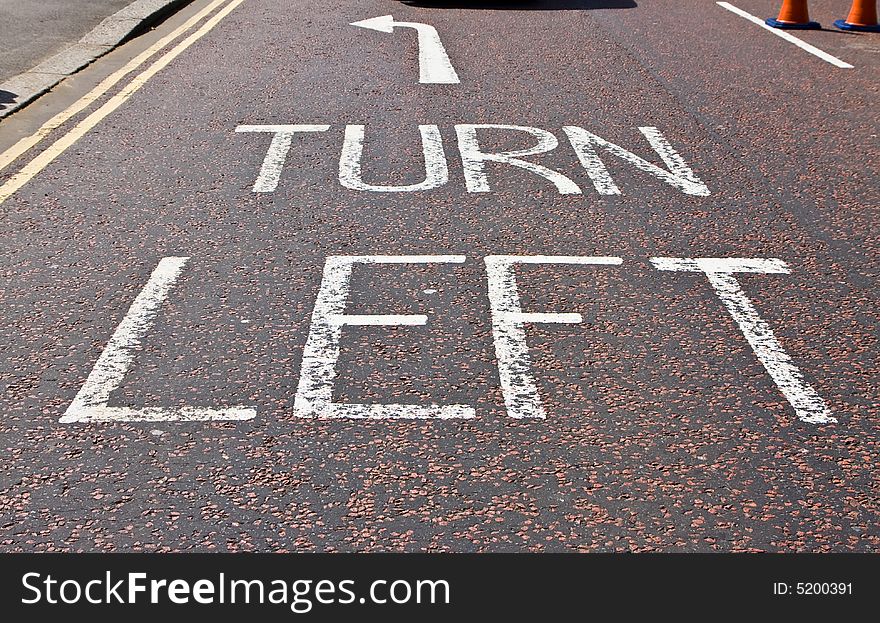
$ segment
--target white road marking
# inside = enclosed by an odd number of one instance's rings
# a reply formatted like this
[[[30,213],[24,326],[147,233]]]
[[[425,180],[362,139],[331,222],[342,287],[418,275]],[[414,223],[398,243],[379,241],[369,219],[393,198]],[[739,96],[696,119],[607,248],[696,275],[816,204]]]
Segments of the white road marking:
[[[733,318],[760,361],[795,410],[797,417],[802,421],[815,424],[836,423],[836,419],[820,396],[805,380],[768,325],[760,316],[742,289],[734,274],[742,272],[788,274],[789,270],[785,262],[774,258],[678,258],[656,257],[649,260],[659,270],[674,271],[703,272]]]
[[[45,138],[51,133],[103,95],[125,77],[213,11],[228,0],[215,0],[176,29],[161,39],[132,59],[121,68],[114,72],[103,80],[89,92],[77,100],[67,108],[54,116],[44,124],[33,134],[21,139],[0,155],[0,170],[2,170]]]
[[[455,128],[467,192],[473,193],[492,192],[485,164],[491,162],[520,168],[552,182],[560,194],[582,194],[581,190],[572,179],[548,167],[523,159],[556,150],[560,142],[552,132],[535,127],[500,124],[457,124]],[[639,129],[667,168],[659,166],[623,148],[577,126],[563,126],[564,131],[577,157],[597,191],[605,196],[622,194],[598,153],[606,152],[688,195],[707,196],[712,194],[657,128],[648,126]],[[395,185],[381,185],[364,182],[362,172],[365,125],[346,125],[339,161],[338,179],[342,186],[353,190],[373,192],[414,192],[430,190],[449,183],[449,169],[439,127],[433,124],[419,125],[426,177],[419,183]],[[283,125],[239,125],[235,132],[266,132],[274,135],[253,188],[253,192],[275,192],[290,148],[292,134],[296,132],[323,132],[331,127],[325,124]],[[486,153],[481,147],[478,135],[478,130],[505,130],[526,133],[538,140],[534,146],[524,149]]]
[[[351,315],[340,314],[329,316],[329,322],[339,326],[424,326],[427,322],[427,315],[421,315]]]
[[[596,147],[606,151],[642,170],[690,195],[701,196],[711,195],[709,189],[693,172],[687,165],[684,160],[655,127],[639,127],[639,129],[669,169],[667,171],[620,147],[596,135],[576,126],[564,126],[563,130],[566,134],[580,161],[598,192],[605,195],[620,195],[621,191],[614,182],[604,164],[596,152]]]
[[[488,281],[488,293],[491,309],[493,335],[500,380],[508,415],[515,418],[546,418],[545,414],[531,370],[531,365],[524,327],[524,323],[558,323],[573,324],[582,322],[582,315],[574,313],[523,313],[521,307],[513,264],[526,264],[620,265],[623,261],[620,257],[558,256],[527,256],[496,255],[484,257]]]
[[[826,52],[807,43],[784,30],[774,28],[766,24],[765,21],[727,2],[716,2],[719,6],[754,23],[768,31],[793,44],[807,52],[839,68],[848,69],[854,68],[853,66]]]
[[[395,22],[393,16],[387,15],[355,22],[350,25],[392,34],[395,27],[406,27],[416,29],[418,36],[420,76],[420,84],[457,84],[461,82],[447,54],[437,31],[434,27],[427,24],[408,22]]]
[[[475,410],[467,405],[345,404],[333,403],[332,396],[337,362],[340,352],[340,341],[343,325],[398,325],[419,326],[428,322],[425,315],[356,315],[344,313],[354,264],[399,264],[462,263],[466,257],[461,255],[423,255],[407,256],[370,255],[364,256],[330,256],[326,259],[322,280],[313,311],[310,330],[303,353],[301,372],[294,404],[294,416],[308,418],[401,419],[469,419],[475,417]]]
[[[580,194],[581,190],[571,179],[555,171],[541,165],[522,160],[522,157],[535,155],[551,151],[558,146],[558,139],[550,132],[536,127],[494,124],[459,124],[455,125],[464,171],[467,190],[472,193],[489,192],[490,188],[484,165],[485,162],[503,163],[524,169],[550,180],[557,188],[561,194]],[[520,150],[492,153],[486,153],[481,150],[477,136],[477,129],[499,129],[526,132],[536,137],[539,141],[534,147]]]
[[[217,408],[184,406],[180,407],[142,407],[138,408],[99,406],[82,408],[74,411],[69,409],[60,420],[61,423],[99,423],[122,422],[144,423],[157,422],[197,422],[220,421],[244,421],[253,419],[256,414],[256,409],[251,407],[229,407]]]
[[[293,135],[298,132],[323,132],[329,129],[329,125],[300,124],[302,125],[240,125],[236,128],[236,132],[256,133],[260,132],[273,133],[273,137],[252,190],[254,192],[272,192],[276,190],[292,141]]]
[[[166,257],[160,261],[147,283],[136,298],[104,349],[84,384],[60,420],[61,423],[122,421],[145,422],[172,421],[247,420],[255,417],[256,411],[252,408],[239,406],[219,409],[196,407],[167,408],[159,407],[132,408],[108,406],[111,393],[120,386],[133,361],[141,340],[152,326],[159,309],[178,278],[189,257]]]
[[[355,190],[378,192],[411,192],[433,189],[448,182],[448,168],[439,128],[435,125],[420,125],[419,130],[421,135],[426,174],[425,180],[421,183],[401,186],[377,185],[365,184],[362,179],[361,169],[364,135],[364,125],[347,125],[339,165],[339,181],[344,187]]]
[[[188,48],[212,29],[244,0],[232,0],[197,30],[157,60],[151,66],[130,81],[125,87],[37,156],[0,186],[0,204],[1,204],[74,144],[101,121],[125,102],[152,77]]]

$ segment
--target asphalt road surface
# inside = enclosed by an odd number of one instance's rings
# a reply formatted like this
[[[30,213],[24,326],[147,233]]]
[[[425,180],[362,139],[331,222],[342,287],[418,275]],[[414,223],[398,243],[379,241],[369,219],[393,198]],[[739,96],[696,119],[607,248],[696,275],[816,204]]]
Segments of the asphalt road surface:
[[[66,87],[0,124],[0,199],[2,396],[0,486],[0,547],[4,551],[647,551],[878,551],[880,544],[878,333],[878,143],[880,35],[825,31],[795,33],[803,47],[714,2],[631,0],[400,3],[389,0],[199,0],[152,35],[156,52],[135,40],[89,69],[99,92]],[[847,2],[811,1],[811,15],[830,27]],[[733,0],[734,7],[760,18],[776,15],[775,0]]]

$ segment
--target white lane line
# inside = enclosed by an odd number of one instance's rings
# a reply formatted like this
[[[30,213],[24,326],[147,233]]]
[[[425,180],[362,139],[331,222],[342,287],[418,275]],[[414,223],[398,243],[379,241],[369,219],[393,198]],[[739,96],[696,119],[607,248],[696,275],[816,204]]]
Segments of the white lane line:
[[[37,144],[52,132],[103,95],[127,75],[136,69],[154,55],[228,0],[215,0],[183,24],[132,59],[121,68],[109,75],[90,91],[64,110],[54,116],[44,124],[32,135],[22,138],[12,146],[0,154],[0,171],[5,168],[19,157]]]
[[[727,2],[717,2],[718,5],[758,25],[768,31],[797,46],[807,52],[839,68],[848,69],[854,68],[853,66],[828,53],[805,42],[786,31],[768,26],[765,21]]]
[[[61,419],[60,423],[122,421],[158,422],[162,421],[247,420],[255,417],[256,409],[239,406],[219,409],[195,407],[163,408],[159,407],[133,408],[107,406],[111,393],[120,386],[133,361],[141,340],[152,326],[159,309],[181,273],[189,257],[167,257],[162,259],[118,326],[89,375],[86,381]]]
[[[315,303],[309,332],[303,352],[300,377],[294,402],[294,416],[303,418],[358,419],[473,419],[476,413],[472,406],[459,404],[431,405],[337,403],[333,401],[333,387],[337,374],[336,366],[341,350],[340,342],[344,326],[424,326],[427,322],[427,315],[375,315],[345,314],[354,264],[404,264],[463,263],[466,259],[464,255],[383,256],[330,256],[326,258],[321,285]]]
[[[395,27],[407,27],[417,30],[419,50],[420,84],[458,84],[460,80],[448,56],[437,31],[433,26],[427,24],[410,22],[396,22],[392,15],[387,15],[351,23],[350,25],[392,34]]]
[[[704,272],[713,289],[737,324],[761,363],[795,410],[797,417],[802,421],[814,424],[837,423],[829,408],[813,387],[807,383],[766,322],[761,318],[735,277],[736,272],[786,274],[790,272],[785,262],[774,258],[678,258],[656,257],[649,259],[656,269],[666,271]]]
[[[582,322],[582,315],[575,313],[526,313],[522,311],[514,268],[514,264],[620,265],[623,260],[618,257],[598,256],[530,256],[496,255],[485,257],[492,322],[493,337],[501,387],[508,415],[516,419],[529,418],[544,419],[546,416],[531,369],[531,363],[525,333],[525,323],[562,324],[576,324]]]
[[[80,122],[66,134],[52,144],[9,179],[0,188],[0,205],[81,138],[107,116],[118,108],[126,101],[152,77],[166,66],[175,58],[212,29],[244,0],[233,0],[206,22],[197,30],[157,60],[148,68],[137,76],[118,93]]]

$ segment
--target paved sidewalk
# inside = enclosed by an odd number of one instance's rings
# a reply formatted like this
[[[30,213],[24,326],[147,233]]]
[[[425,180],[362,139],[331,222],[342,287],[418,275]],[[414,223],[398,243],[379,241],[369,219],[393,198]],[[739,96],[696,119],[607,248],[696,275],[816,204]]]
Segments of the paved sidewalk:
[[[59,5],[64,4],[67,9],[52,16],[51,12],[40,17],[31,5],[16,10],[16,19],[6,19],[6,24],[19,24],[19,33],[41,32],[45,29],[50,30],[47,25],[76,23],[82,25],[73,36],[78,37],[75,41],[64,39],[60,45],[61,50],[53,53],[54,49],[49,47],[36,48],[32,42],[18,53],[12,52],[11,67],[27,67],[24,71],[6,77],[0,76],[0,118],[11,114],[52,88],[66,77],[78,71],[140,31],[156,23],[181,6],[187,4],[192,0],[116,0],[99,4],[106,10],[91,21],[68,20],[82,2],[57,0]],[[33,17],[33,23],[28,27],[29,20],[25,19],[25,15]],[[9,5],[13,0],[0,0]],[[97,25],[87,28],[99,19]],[[11,44],[10,49],[14,50],[17,45]],[[33,66],[34,58],[40,61]]]
[[[133,2],[129,0],[0,0],[0,82],[26,71],[76,42],[104,19]]]

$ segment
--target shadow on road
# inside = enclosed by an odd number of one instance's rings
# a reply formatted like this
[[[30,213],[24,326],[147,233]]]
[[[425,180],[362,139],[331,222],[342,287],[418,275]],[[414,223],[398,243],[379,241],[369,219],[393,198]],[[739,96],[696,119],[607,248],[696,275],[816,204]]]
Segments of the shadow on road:
[[[16,98],[16,94],[4,90],[0,90],[0,110],[7,108],[7,104],[15,103]]]
[[[574,10],[615,9],[637,8],[637,3],[633,0],[478,0],[401,0],[403,4],[423,8],[432,8],[441,9],[445,8],[460,9],[501,10]]]

